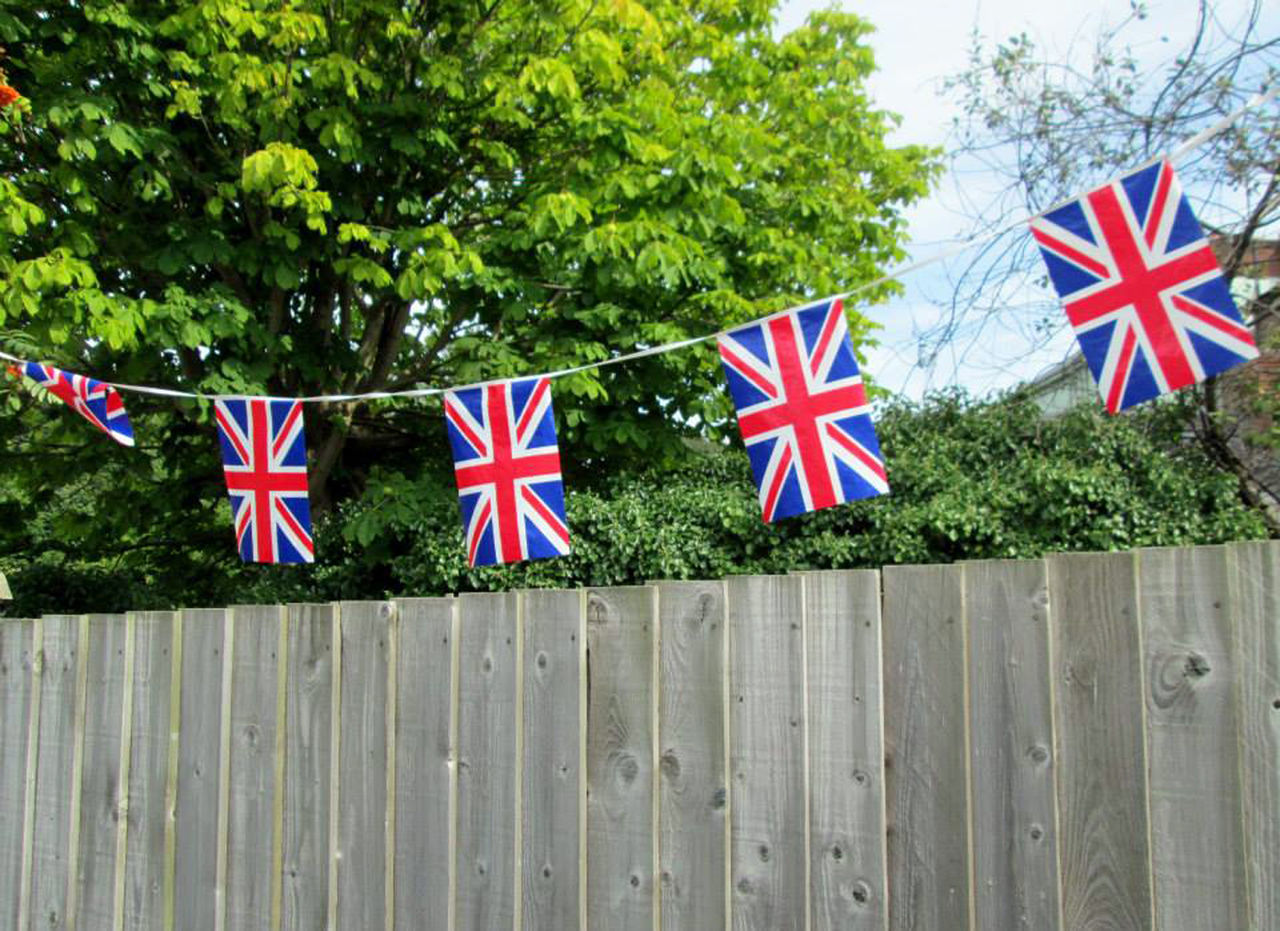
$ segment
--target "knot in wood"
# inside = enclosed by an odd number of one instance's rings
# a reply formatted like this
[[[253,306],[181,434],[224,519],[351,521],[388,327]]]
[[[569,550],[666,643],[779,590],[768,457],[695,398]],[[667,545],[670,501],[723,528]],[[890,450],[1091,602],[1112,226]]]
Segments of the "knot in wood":
[[[615,771],[619,779],[628,786],[635,781],[639,774],[639,763],[633,755],[625,752],[616,754],[615,763]]]
[[[679,778],[681,771],[681,766],[676,751],[669,749],[662,755],[660,764],[663,775],[668,779],[674,781]]]
[[[1184,669],[1187,676],[1192,677],[1201,677],[1206,675],[1211,671],[1207,659],[1198,653],[1192,652],[1187,657]]]

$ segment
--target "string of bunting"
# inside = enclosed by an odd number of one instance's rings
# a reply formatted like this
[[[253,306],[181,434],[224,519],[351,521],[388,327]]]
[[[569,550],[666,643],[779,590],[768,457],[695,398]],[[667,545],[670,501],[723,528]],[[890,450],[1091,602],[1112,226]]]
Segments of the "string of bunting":
[[[120,393],[212,400],[239,553],[246,563],[312,563],[315,558],[308,494],[303,405],[310,403],[345,403],[442,395],[470,565],[487,565],[567,554],[570,540],[550,385],[555,378],[716,341],[766,523],[889,491],[888,477],[843,311],[843,301],[1029,225],[1107,410],[1114,413],[1221,373],[1259,355],[1252,334],[1239,313],[1213,252],[1171,165],[1280,93],[1280,87],[1263,92],[1170,152],[1076,197],[888,273],[856,288],[775,313],[745,325],[534,376],[461,386],[286,398],[220,396],[149,386],[106,382],[0,352],[15,373],[35,381],[121,445],[132,446],[135,438]]]

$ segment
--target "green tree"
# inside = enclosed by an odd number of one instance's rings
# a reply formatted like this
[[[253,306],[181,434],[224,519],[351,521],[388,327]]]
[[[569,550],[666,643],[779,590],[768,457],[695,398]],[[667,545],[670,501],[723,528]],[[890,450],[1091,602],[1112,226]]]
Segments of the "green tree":
[[[26,97],[0,127],[0,346],[113,380],[219,393],[328,394],[474,381],[558,369],[697,334],[871,279],[900,252],[902,208],[925,192],[933,170],[930,151],[884,144],[894,118],[872,107],[862,85],[873,64],[862,19],[825,12],[785,38],[771,35],[771,3],[559,0],[86,0],[52,3],[0,0],[0,31],[10,81]],[[26,524],[57,519],[60,545],[93,557],[117,550],[124,566],[163,552],[167,572],[198,586],[212,566],[233,560],[207,404],[129,397],[142,455],[124,459],[79,425],[14,391],[0,429],[4,549],[27,546]],[[684,436],[721,426],[727,413],[712,354],[689,351],[563,378],[556,383],[562,441],[572,475],[637,460],[675,462]],[[372,463],[413,475],[445,459],[438,404],[318,405],[307,410],[313,505],[320,511],[361,492]],[[855,339],[867,338],[867,320],[850,311]]]
[[[10,80],[26,98],[0,129],[0,337],[7,349],[115,380],[224,393],[319,394],[459,383],[557,369],[711,330],[869,279],[900,251],[901,207],[923,194],[932,172],[931,151],[883,143],[893,118],[870,106],[862,84],[873,65],[863,19],[828,12],[787,37],[773,38],[769,3],[591,1],[217,0],[96,0],[49,4],[0,0],[0,30]],[[2,424],[7,548],[25,546],[23,527],[69,487],[111,494],[60,512],[63,547],[123,552],[123,565],[163,552],[166,567],[194,581],[231,556],[208,405],[130,396],[143,456],[124,459],[68,419],[14,391]],[[559,424],[571,474],[634,460],[676,461],[682,436],[721,425],[727,413],[710,353],[686,351],[557,381]],[[307,409],[313,502],[318,511],[361,491],[372,463],[414,473],[445,458],[438,406],[427,402],[318,406]],[[856,339],[868,336],[867,320],[849,312]]]

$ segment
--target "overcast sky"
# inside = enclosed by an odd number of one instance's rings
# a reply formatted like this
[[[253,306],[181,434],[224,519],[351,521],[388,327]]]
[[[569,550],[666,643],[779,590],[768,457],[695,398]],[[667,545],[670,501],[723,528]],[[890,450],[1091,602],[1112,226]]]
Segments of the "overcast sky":
[[[1086,62],[1094,38],[1105,25],[1114,25],[1129,14],[1129,3],[1123,0],[1052,3],[1041,0],[960,0],[951,3],[916,0],[846,0],[834,3],[815,0],[784,0],[779,9],[777,31],[784,34],[802,24],[810,12],[834,6],[858,13],[876,27],[870,39],[880,70],[868,82],[875,104],[903,116],[892,142],[943,145],[956,110],[936,92],[943,78],[963,70],[975,28],[990,44],[1025,31],[1052,59]],[[959,384],[978,394],[1007,387],[1033,376],[1065,358],[1075,345],[1070,333],[1064,330],[1052,344],[1034,352],[1015,329],[983,335],[984,343],[964,354],[954,353],[927,366],[919,363],[914,335],[938,319],[937,301],[947,297],[946,266],[958,267],[960,259],[905,277],[906,295],[863,311],[885,326],[880,333],[881,346],[868,351],[867,371],[885,387],[917,397],[925,390]],[[1197,9],[1195,0],[1156,0],[1147,4],[1149,18],[1124,32],[1139,60],[1156,64],[1170,60],[1194,32]],[[955,179],[945,178],[937,193],[908,213],[912,259],[923,258],[944,250],[949,243],[968,234],[968,224],[956,214]],[[1218,0],[1213,7],[1221,21],[1231,24],[1242,19],[1248,7],[1247,0]],[[1280,33],[1280,2],[1265,14],[1271,35]]]

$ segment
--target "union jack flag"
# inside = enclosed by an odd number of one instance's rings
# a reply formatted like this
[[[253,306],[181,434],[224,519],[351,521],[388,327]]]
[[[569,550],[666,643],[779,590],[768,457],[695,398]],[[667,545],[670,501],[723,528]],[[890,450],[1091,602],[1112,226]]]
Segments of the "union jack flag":
[[[719,336],[718,344],[743,439],[746,445],[766,522],[858,499],[887,493],[890,488],[871,418],[867,398],[849,336],[841,301],[836,299],[777,314]]]
[[[1108,411],[1113,413],[1202,380],[1256,357],[1258,350],[1234,303],[1216,259],[1168,161],[1161,161],[1121,178],[1031,221],[1031,228]]]
[[[215,401],[215,418],[218,426],[224,472],[231,504],[238,549],[244,562],[273,563],[313,563],[314,551],[309,505],[302,405],[301,401],[269,398],[220,398]]]
[[[49,365],[28,362],[22,364],[21,372],[78,412],[89,422],[124,446],[133,447],[135,442],[132,428],[122,401],[116,389],[110,385],[85,376],[67,372]]]
[[[494,383],[446,392],[444,402],[470,566],[487,565],[568,554],[569,540],[559,454],[548,377]]]

